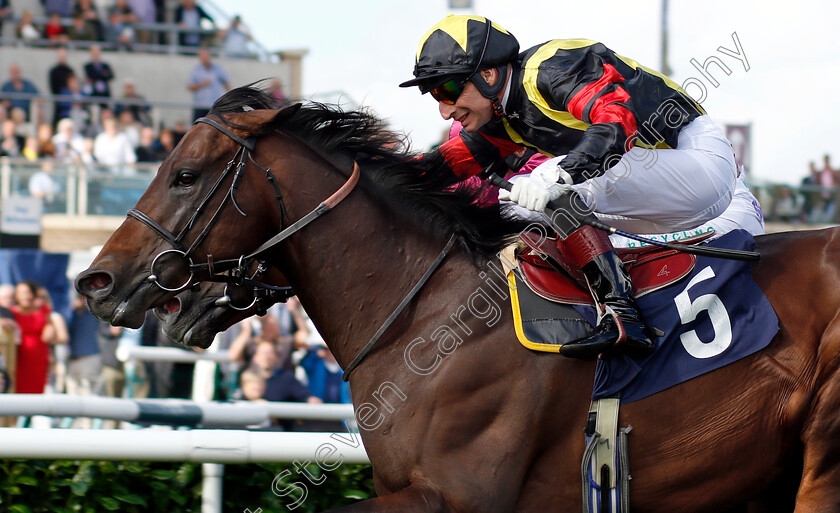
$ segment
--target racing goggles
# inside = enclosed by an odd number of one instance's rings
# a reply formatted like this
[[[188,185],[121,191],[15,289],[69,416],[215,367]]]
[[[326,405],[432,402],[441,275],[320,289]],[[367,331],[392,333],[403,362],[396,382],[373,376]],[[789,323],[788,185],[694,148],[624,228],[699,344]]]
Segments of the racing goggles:
[[[454,105],[462,93],[469,78],[462,79],[452,79],[436,87],[429,91],[431,95],[436,101],[449,105]]]

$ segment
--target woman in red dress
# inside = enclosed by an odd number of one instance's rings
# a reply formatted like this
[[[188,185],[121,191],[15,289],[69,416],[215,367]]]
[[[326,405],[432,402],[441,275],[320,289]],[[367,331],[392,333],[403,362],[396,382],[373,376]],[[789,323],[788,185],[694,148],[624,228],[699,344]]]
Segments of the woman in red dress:
[[[15,297],[17,304],[11,308],[20,329],[20,343],[18,350],[15,384],[16,393],[43,393],[47,382],[49,363],[49,350],[48,345],[55,336],[55,332],[50,323],[50,307],[36,301],[38,285],[30,281],[22,281],[15,287]]]

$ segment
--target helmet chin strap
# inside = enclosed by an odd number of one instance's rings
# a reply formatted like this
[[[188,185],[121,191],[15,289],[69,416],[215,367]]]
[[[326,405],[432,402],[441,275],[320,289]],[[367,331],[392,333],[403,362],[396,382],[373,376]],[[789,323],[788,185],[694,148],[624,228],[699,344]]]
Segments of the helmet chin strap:
[[[478,71],[470,77],[470,81],[474,84],[480,93],[485,97],[491,100],[494,115],[501,118],[504,114],[504,109],[499,96],[503,90],[506,82],[507,63],[496,68],[499,78],[493,86],[489,85]]]

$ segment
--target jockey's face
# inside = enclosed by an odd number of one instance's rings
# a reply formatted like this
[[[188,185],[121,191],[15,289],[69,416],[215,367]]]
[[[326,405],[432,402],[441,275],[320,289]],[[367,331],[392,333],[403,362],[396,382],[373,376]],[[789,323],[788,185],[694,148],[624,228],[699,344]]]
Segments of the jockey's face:
[[[442,117],[447,120],[452,119],[459,121],[467,132],[474,132],[493,119],[492,101],[481,94],[472,82],[468,81],[465,85],[463,91],[453,106],[439,102],[439,110]],[[480,72],[482,78],[492,85],[500,78],[496,69],[484,70]]]

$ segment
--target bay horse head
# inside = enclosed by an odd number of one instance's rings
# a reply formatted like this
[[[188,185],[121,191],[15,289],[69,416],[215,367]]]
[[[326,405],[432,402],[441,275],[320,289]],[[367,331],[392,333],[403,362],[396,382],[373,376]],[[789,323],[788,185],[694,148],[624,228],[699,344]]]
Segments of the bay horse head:
[[[90,267],[76,278],[76,289],[87,297],[90,309],[97,316],[116,325],[136,327],[142,324],[145,310],[164,304],[178,293],[200,281],[202,274],[193,267],[196,261],[210,263],[210,267],[205,266],[203,276],[207,276],[212,269],[212,259],[238,258],[280,228],[283,207],[270,184],[275,178],[271,172],[259,168],[252,153],[254,140],[298,108],[290,107],[285,109],[263,109],[224,114],[224,110],[218,110],[207,119],[208,123],[198,123],[190,130],[162,164],[148,189],[123,223],[108,241]],[[138,248],[149,249],[154,253],[150,261],[138,257]],[[259,193],[266,186],[271,190],[270,196]],[[221,217],[229,217],[230,222],[218,222]]]

